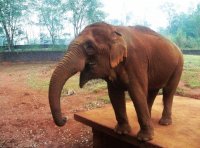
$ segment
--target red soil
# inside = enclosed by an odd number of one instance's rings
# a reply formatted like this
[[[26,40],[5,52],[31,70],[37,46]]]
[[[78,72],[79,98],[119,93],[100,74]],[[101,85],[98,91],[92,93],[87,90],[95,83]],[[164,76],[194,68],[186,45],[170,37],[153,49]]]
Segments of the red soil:
[[[50,77],[55,66],[55,63],[45,64],[38,63],[34,64],[28,64],[20,63],[16,64],[8,63],[1,63],[0,66],[0,147],[68,147],[74,147],[72,148],[81,147],[92,147],[92,133],[90,128],[78,122],[73,119],[73,114],[76,112],[88,110],[88,109],[85,105],[92,101],[95,101],[96,96],[99,95],[100,96],[106,92],[100,92],[93,94],[85,94],[77,92],[75,95],[64,97],[61,102],[62,106],[62,110],[63,114],[67,116],[69,120],[65,126],[60,128],[53,123],[52,118],[49,107],[48,100],[48,95],[47,91],[34,89],[27,85],[27,81],[28,77],[31,73],[36,72],[40,75],[41,79],[45,77]],[[189,90],[189,95],[193,96],[194,95],[200,98],[200,90],[196,95],[196,91]],[[179,85],[185,89],[185,85]]]

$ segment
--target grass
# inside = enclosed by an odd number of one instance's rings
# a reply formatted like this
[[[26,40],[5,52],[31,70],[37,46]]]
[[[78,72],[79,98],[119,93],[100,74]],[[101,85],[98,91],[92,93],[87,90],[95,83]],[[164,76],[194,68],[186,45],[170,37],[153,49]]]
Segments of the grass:
[[[68,80],[65,84],[64,87],[64,89],[72,89],[76,91],[80,89],[79,86],[79,75],[75,75],[70,78]]]
[[[184,55],[184,69],[181,80],[187,85],[185,86],[187,86],[191,88],[199,88],[200,86],[200,56],[188,55]]]
[[[28,87],[29,85],[31,88],[39,90],[48,91],[49,83],[50,82],[50,78],[39,78],[41,77],[36,74],[38,73],[34,73],[34,72],[30,74],[29,73],[27,80]],[[63,93],[65,93],[69,90],[73,90],[77,91],[79,88],[79,79],[78,77],[80,76],[76,75],[72,77],[71,77],[64,86],[63,91]]]
[[[184,90],[183,89],[178,87],[176,90],[176,94],[182,96],[186,95],[185,94]]]
[[[103,95],[105,96],[101,96],[97,97],[97,100],[99,100],[105,103],[105,104],[109,104],[110,103],[110,99],[109,99],[108,95]]]
[[[33,74],[28,75],[27,81],[28,87],[29,85],[32,89],[41,90],[47,90],[49,85],[49,81],[46,79],[42,79],[42,81],[39,77],[38,78],[36,74],[32,73]]]
[[[79,75],[77,74],[68,79],[68,80],[64,86],[62,91],[62,95],[63,95],[67,94],[69,90],[77,91],[82,92],[97,93],[101,91],[101,90],[105,90],[107,87],[105,81],[101,80],[92,80],[85,84],[85,85],[82,90],[81,88],[80,90],[79,85]],[[27,84],[33,89],[39,90],[48,91],[49,84],[50,78],[50,77],[45,78],[41,78],[41,75],[37,74],[37,73],[34,69],[32,73],[28,75],[27,80]]]
[[[105,81],[101,80],[94,80],[90,81],[85,85],[83,89],[79,89],[79,74],[76,74],[68,80],[63,89],[62,92],[61,96],[63,97],[69,94],[67,93],[72,90],[76,92],[80,95],[89,94],[93,94],[93,100],[92,100],[84,105],[84,108],[89,109],[87,110],[102,107],[106,104],[110,104],[111,103],[108,95],[105,90],[107,89],[107,86]],[[194,88],[200,88],[200,56],[186,55],[184,55],[184,70],[181,79],[181,81],[183,81],[187,87]],[[44,76],[42,73],[38,73],[38,67],[33,67],[33,68],[27,78],[27,82],[28,84],[31,88],[48,92],[49,82],[52,70],[52,67],[51,69],[47,75],[48,76]],[[183,96],[186,95],[183,88],[177,88],[176,94]],[[130,100],[130,97],[126,91],[126,100]],[[46,71],[45,66],[41,70]],[[162,91],[160,91],[160,94],[162,94]]]
[[[187,87],[194,88],[200,88],[200,56],[188,55],[184,55],[184,69],[181,80],[185,83]],[[101,80],[94,80],[90,81],[85,85],[83,89],[80,89],[79,86],[79,74],[75,75],[68,80],[63,89],[62,95],[66,95],[69,90],[74,90],[75,92],[94,93],[96,94],[102,91],[107,89],[107,85],[106,85],[105,81]],[[51,74],[50,75],[45,77],[40,74],[38,74],[38,70],[37,67],[34,67],[33,71],[28,75],[27,82],[30,87],[34,89],[46,91],[48,91],[49,83],[50,78]],[[99,99],[104,102],[106,103],[110,103],[110,101],[108,95],[104,95],[106,96],[97,97],[97,101]],[[177,88],[177,93],[182,94],[184,94],[184,90],[181,89],[181,88]],[[131,98],[127,95],[126,93],[126,98]]]
[[[200,55],[184,55],[184,68],[196,68],[200,69]]]
[[[99,80],[92,80],[87,83],[86,84],[84,87],[86,89],[91,92],[96,93],[100,92],[102,90],[107,88],[107,85],[105,81],[103,80],[97,79]]]
[[[185,82],[186,86],[190,87],[191,88],[199,88],[200,86],[200,70],[199,72],[191,70],[187,70],[189,71],[184,71],[183,73],[182,80]]]

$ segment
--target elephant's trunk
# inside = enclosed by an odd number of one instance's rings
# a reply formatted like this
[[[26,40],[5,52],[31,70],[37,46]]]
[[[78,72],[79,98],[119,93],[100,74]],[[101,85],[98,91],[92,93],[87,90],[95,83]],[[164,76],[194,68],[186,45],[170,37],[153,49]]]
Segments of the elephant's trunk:
[[[57,126],[63,126],[66,122],[66,118],[64,117],[62,117],[60,104],[60,100],[61,92],[66,81],[73,75],[78,72],[83,70],[85,63],[85,56],[82,50],[81,50],[77,48],[75,49],[69,49],[65,56],[64,57],[60,62],[53,73],[50,81],[49,90],[49,102],[52,114],[54,121]]]

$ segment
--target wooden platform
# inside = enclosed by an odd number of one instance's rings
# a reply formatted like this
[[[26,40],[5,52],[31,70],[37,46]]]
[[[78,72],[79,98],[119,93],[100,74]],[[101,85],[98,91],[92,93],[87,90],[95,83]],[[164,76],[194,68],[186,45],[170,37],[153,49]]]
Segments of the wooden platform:
[[[200,100],[193,99],[184,97],[175,97],[173,107],[173,124],[169,126],[162,126],[158,124],[160,118],[162,113],[162,97],[158,96],[155,101],[153,108],[152,115],[152,120],[154,125],[155,131],[155,135],[153,140],[148,142],[141,142],[137,141],[136,136],[139,129],[139,126],[134,108],[132,102],[127,102],[127,109],[129,121],[131,125],[132,129],[131,133],[127,135],[120,135],[116,134],[113,130],[116,124],[116,122],[113,109],[110,105],[103,108],[93,110],[85,112],[78,113],[74,115],[75,120],[83,123],[91,127],[92,127],[94,136],[94,147],[109,147],[113,144],[112,146],[117,147],[132,147],[158,147],[181,148],[200,148]]]

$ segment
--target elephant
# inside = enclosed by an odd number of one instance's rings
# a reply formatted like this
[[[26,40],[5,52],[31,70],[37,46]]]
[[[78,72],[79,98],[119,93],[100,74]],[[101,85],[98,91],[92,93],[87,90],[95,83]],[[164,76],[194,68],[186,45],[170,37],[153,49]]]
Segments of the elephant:
[[[180,49],[172,42],[156,32],[147,27],[138,25],[136,26],[116,26],[103,22],[98,22],[86,26],[83,30],[69,45],[65,55],[57,65],[51,77],[49,88],[49,104],[54,121],[57,126],[63,126],[67,121],[66,117],[63,117],[61,112],[60,101],[61,92],[65,83],[69,78],[78,72],[80,72],[80,78],[79,85],[81,89],[89,80],[96,79],[102,79],[106,81],[108,90],[108,94],[114,111],[117,124],[114,129],[119,134],[126,134],[130,132],[131,128],[127,117],[125,95],[127,90],[137,114],[137,118],[140,126],[140,130],[137,134],[137,139],[141,141],[148,141],[153,139],[154,135],[154,130],[151,118],[151,111],[154,100],[161,88],[163,92],[163,109],[162,116],[159,122],[162,125],[168,125],[172,124],[172,108],[173,98],[181,76],[183,67],[183,56]]]

